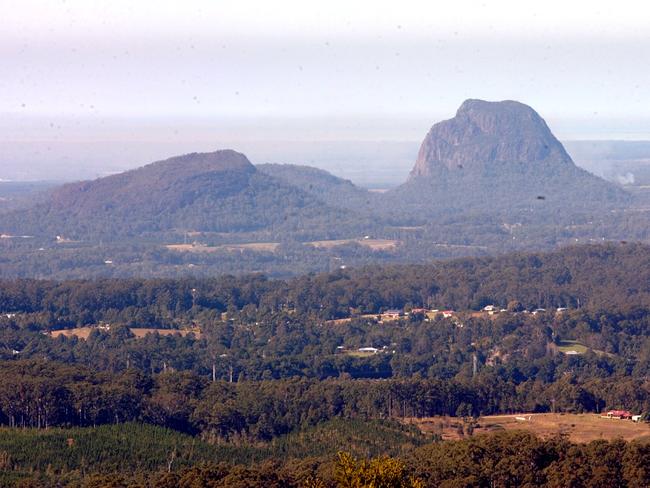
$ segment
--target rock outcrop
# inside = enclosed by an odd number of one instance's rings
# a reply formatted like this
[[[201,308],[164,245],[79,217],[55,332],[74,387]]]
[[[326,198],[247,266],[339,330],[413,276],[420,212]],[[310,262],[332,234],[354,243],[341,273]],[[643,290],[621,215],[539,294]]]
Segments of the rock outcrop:
[[[630,196],[618,186],[603,180],[576,166],[563,146],[552,133],[546,123],[530,106],[514,101],[489,102],[470,98],[462,104],[454,118],[437,123],[430,130],[422,143],[417,160],[406,183],[392,191],[392,207],[407,207],[410,214],[418,214],[425,217],[464,213],[497,213],[504,216],[543,212],[554,214],[561,212],[586,211],[627,202]]]
[[[426,177],[433,177],[447,171],[479,172],[498,166],[507,171],[508,166],[559,166],[573,165],[572,161],[560,142],[553,135],[543,119],[530,106],[514,101],[489,102],[471,99],[465,101],[458,110],[454,118],[437,123],[431,129],[422,143],[416,163],[411,173],[411,178]]]

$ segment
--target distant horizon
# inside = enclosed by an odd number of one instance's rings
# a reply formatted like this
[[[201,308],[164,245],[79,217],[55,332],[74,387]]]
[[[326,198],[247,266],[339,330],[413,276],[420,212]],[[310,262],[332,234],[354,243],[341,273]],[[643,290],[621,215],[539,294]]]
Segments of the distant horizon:
[[[646,32],[650,13],[633,2],[566,2],[551,0],[540,6],[505,0],[483,3],[461,0],[448,5],[334,0],[315,6],[294,0],[223,2],[187,0],[181,10],[171,2],[103,2],[26,0],[3,10],[0,50],[3,72],[0,82],[0,177],[8,179],[84,179],[108,172],[121,171],[181,153],[230,147],[245,153],[256,163],[269,161],[313,165],[363,183],[364,172],[389,170],[391,156],[399,166],[414,158],[410,144],[419,144],[433,124],[452,117],[467,98],[522,101],[540,114],[560,141],[650,141],[650,92],[646,89],[650,68],[645,62],[650,45]],[[357,145],[376,143],[406,145],[391,155],[355,148],[352,154],[316,154],[286,146],[294,145],[343,144]]]
[[[354,139],[346,140],[247,140],[243,141],[177,140],[140,140],[118,141],[111,140],[47,141],[0,141],[0,152],[3,164],[0,173],[0,182],[28,183],[33,182],[68,182],[94,179],[120,173],[175,156],[197,152],[211,152],[223,149],[232,149],[245,155],[254,164],[289,164],[313,167],[327,171],[338,177],[350,180],[358,186],[372,188],[397,186],[405,180],[414,163],[422,140],[414,139],[406,140]],[[650,163],[650,137],[646,139],[559,139],[563,145],[579,144],[583,146],[593,142],[598,150],[606,148],[607,144],[648,144],[645,157]],[[599,155],[592,161],[585,161],[585,154],[574,154],[572,148],[566,148],[577,165],[601,177],[606,176],[608,169],[602,167],[603,157]]]
[[[0,160],[3,164],[0,179],[16,181],[73,181],[91,179],[121,172],[176,155],[194,152],[207,152],[228,148],[244,153],[254,164],[273,163],[313,166],[366,187],[398,185],[407,175],[415,159],[419,145],[433,124],[453,117],[455,111],[444,114],[439,110],[427,117],[402,116],[348,117],[200,117],[101,117],[94,115],[48,117],[24,114],[0,119]],[[604,118],[594,114],[580,118],[555,118],[539,110],[554,134],[562,143],[579,142],[615,143],[619,142],[642,143],[650,141],[650,131],[635,128],[650,127],[650,119],[634,119]],[[574,157],[576,164],[598,174],[599,170]]]

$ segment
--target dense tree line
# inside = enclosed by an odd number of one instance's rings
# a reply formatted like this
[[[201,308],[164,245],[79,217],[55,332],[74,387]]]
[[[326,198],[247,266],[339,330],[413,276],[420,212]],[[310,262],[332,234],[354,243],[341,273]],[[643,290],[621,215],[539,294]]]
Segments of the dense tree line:
[[[240,438],[227,442],[210,443],[198,438],[169,429],[142,423],[111,424],[95,427],[80,427],[37,429],[3,429],[0,438],[0,474],[3,470],[12,472],[37,471],[72,472],[85,465],[90,472],[135,472],[139,470],[154,472],[164,468],[178,470],[198,464],[218,461],[249,466],[273,459],[329,458],[343,449],[358,457],[365,458],[384,455],[403,456],[432,440],[414,427],[388,420],[357,420],[335,419],[312,427],[308,426],[266,442],[257,440],[253,442]],[[0,487],[4,485],[0,477]]]
[[[223,311],[230,307],[236,309],[253,306],[264,311],[276,311],[282,306],[294,309],[300,313],[313,312],[326,319],[349,314],[351,307],[365,312],[376,312],[384,308],[433,305],[457,309],[478,308],[489,302],[505,307],[510,300],[518,300],[525,307],[588,306],[601,308],[647,306],[650,301],[650,247],[639,244],[571,247],[547,254],[511,254],[501,257],[463,259],[426,265],[367,267],[317,275],[309,275],[289,280],[269,280],[259,275],[205,279],[153,280],[134,279],[126,280],[69,281],[7,280],[0,281],[0,309],[4,312],[49,312],[61,315],[80,315],[84,310],[93,315],[88,320],[99,320],[107,310],[159,309],[168,314],[185,313],[194,307]]]
[[[273,457],[224,462],[222,447],[194,443],[153,429],[128,426],[121,433],[104,430],[93,433],[103,439],[101,444],[77,446],[74,441],[82,441],[92,433],[70,432],[74,437],[66,439],[59,435],[52,436],[60,445],[58,452],[53,449],[56,445],[48,440],[47,451],[53,463],[46,466],[39,464],[42,457],[37,453],[32,460],[22,457],[13,461],[8,451],[0,453],[1,472],[0,481],[21,486],[47,487],[51,486],[118,487],[145,486],[170,487],[212,486],[217,487],[286,487],[353,488],[371,486],[400,488],[431,487],[497,487],[501,488],[536,487],[556,487],[635,488],[650,485],[650,448],[647,443],[597,440],[587,444],[572,444],[560,436],[544,440],[523,432],[504,432],[491,435],[479,435],[460,441],[430,442],[422,446],[413,445],[398,457],[379,456],[368,459],[345,452],[314,457]],[[10,442],[30,451],[29,441],[37,440],[31,433],[17,432]],[[125,464],[115,463],[122,458]]]
[[[604,408],[620,406],[642,412],[650,412],[650,383],[640,379],[593,379],[582,382],[567,376],[549,385],[539,380],[530,380],[519,383],[490,374],[467,380],[455,379],[449,380],[416,378],[378,381],[368,380],[332,379],[323,381],[303,379],[229,382],[209,380],[191,373],[169,372],[150,376],[133,370],[118,374],[95,373],[87,368],[67,366],[49,362],[0,362],[0,422],[11,427],[91,426],[134,421],[146,422],[201,436],[212,441],[237,438],[267,441],[305,426],[314,425],[336,418],[359,419],[379,419],[444,415],[474,416],[507,412],[538,411],[595,412]]]

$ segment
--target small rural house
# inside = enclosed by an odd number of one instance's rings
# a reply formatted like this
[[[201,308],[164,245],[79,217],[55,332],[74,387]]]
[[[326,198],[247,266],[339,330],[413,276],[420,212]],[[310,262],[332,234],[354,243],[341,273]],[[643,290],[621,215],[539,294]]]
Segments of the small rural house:
[[[387,310],[381,314],[381,320],[388,321],[394,320],[398,320],[403,314],[401,310],[393,309],[389,310]]]
[[[428,311],[427,309],[423,308],[414,308],[410,311],[410,315],[413,316],[425,316]]]
[[[632,419],[633,416],[631,412],[624,410],[611,410],[606,413],[605,417],[607,418],[618,419]]]

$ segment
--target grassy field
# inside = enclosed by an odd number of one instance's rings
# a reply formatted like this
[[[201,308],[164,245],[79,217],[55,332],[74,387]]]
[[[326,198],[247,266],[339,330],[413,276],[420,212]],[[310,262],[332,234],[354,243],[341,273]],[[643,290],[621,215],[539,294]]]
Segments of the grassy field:
[[[577,341],[571,340],[561,340],[558,346],[558,350],[563,353],[569,353],[570,351],[574,351],[579,354],[583,354],[587,352],[588,348],[582,344]]]
[[[170,250],[182,252],[207,253],[222,251],[240,251],[247,250],[259,252],[275,252],[280,244],[276,242],[262,242],[258,243],[227,244],[216,246],[210,246],[187,244],[176,244],[166,245],[165,247]]]
[[[190,330],[164,329],[148,328],[130,328],[131,333],[133,333],[135,337],[139,339],[143,338],[150,333],[157,333],[164,336],[169,335],[179,334],[183,336],[193,333],[198,337],[201,335],[200,330],[196,329]],[[94,327],[80,327],[80,328],[51,331],[50,335],[55,338],[60,336],[71,337],[75,336],[80,339],[86,340],[92,331],[98,329]]]
[[[621,420],[602,418],[596,414],[558,414],[546,413],[544,414],[523,414],[501,415],[480,417],[477,425],[474,429],[474,434],[493,432],[505,430],[524,430],[529,431],[543,438],[547,438],[560,434],[567,435],[572,442],[587,442],[599,439],[610,439],[621,438],[627,440],[637,439],[650,441],[650,423],[637,423],[627,420]],[[463,424],[462,418],[441,417],[418,419],[407,419],[406,422],[417,425],[423,433],[441,434],[443,439],[449,440],[461,438],[458,426]],[[523,418],[527,420],[517,420],[517,417]]]
[[[260,243],[253,243],[233,244],[223,245],[219,247],[225,250],[232,251],[237,251],[248,250],[260,252],[275,252],[280,244],[276,242],[262,242]]]
[[[557,346],[557,350],[562,353],[567,354],[585,354],[589,349],[588,347],[575,340],[561,340]],[[603,356],[615,357],[617,355],[596,349],[591,349],[595,354]]]
[[[373,250],[379,251],[392,250],[398,245],[399,241],[395,240],[381,239],[344,239],[340,240],[332,240],[314,241],[307,243],[314,247],[327,249],[342,245],[354,243],[367,247]]]
[[[325,323],[328,325],[334,326],[338,326],[348,324],[352,321],[352,317],[347,317],[349,318],[335,319],[331,320],[327,320]]]
[[[208,252],[215,252],[219,250],[219,248],[215,246],[198,246],[191,244],[171,244],[164,246],[169,250],[181,252],[201,252],[199,253]]]
[[[368,351],[348,350],[350,351],[346,351],[346,354],[353,357],[364,358],[371,357],[377,354],[379,353],[377,353]]]
[[[250,243],[245,243],[225,244],[216,246],[212,246],[189,244],[171,244],[164,246],[170,250],[179,252],[202,253],[212,253],[221,251],[240,252],[245,250],[257,252],[276,252],[281,243],[275,242],[252,242]],[[305,244],[318,248],[327,249],[342,245],[354,243],[367,247],[375,251],[386,251],[395,249],[400,242],[396,240],[380,239],[341,239],[339,240],[327,240],[307,242]]]
[[[426,226],[393,226],[392,228],[397,230],[408,231],[418,231],[426,228],[424,227]]]

